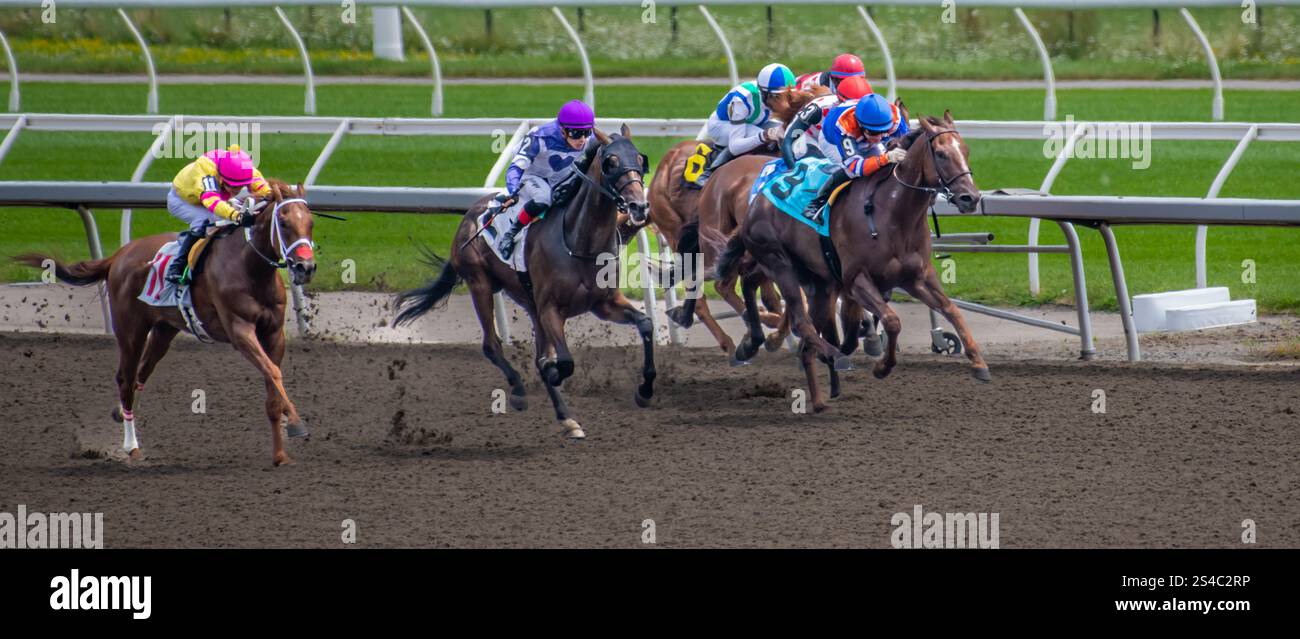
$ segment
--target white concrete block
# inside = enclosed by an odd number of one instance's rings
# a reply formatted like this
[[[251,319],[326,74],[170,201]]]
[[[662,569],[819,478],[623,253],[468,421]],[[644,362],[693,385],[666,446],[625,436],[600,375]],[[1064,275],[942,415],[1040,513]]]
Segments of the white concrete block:
[[[1166,312],[1171,308],[1229,302],[1229,289],[1225,287],[1211,287],[1200,289],[1195,289],[1148,294],[1134,296],[1132,306],[1134,322],[1137,332],[1149,332],[1166,330]]]
[[[1166,328],[1170,331],[1180,331],[1193,330],[1250,323],[1256,321],[1257,314],[1256,301],[1251,299],[1198,305],[1168,309],[1166,313]]]

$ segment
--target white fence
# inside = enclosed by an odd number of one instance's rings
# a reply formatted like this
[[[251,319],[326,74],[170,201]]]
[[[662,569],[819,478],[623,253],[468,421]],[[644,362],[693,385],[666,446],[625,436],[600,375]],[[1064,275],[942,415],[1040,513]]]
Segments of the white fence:
[[[1,162],[24,130],[82,132],[133,132],[157,134],[155,140],[142,157],[129,183],[0,182],[0,206],[63,206],[80,210],[93,256],[101,253],[91,207],[124,206],[120,235],[122,245],[132,238],[130,208],[138,206],[164,207],[167,185],[140,183],[157,150],[179,122],[206,124],[258,124],[262,133],[330,135],[304,181],[312,185],[345,135],[461,136],[476,135],[495,137],[514,130],[482,186],[475,188],[445,188],[314,186],[310,192],[311,205],[322,210],[431,212],[463,210],[484,194],[493,192],[510,155],[532,122],[519,119],[443,119],[215,116],[133,116],[24,114],[0,116],[0,126],[9,129],[0,146]],[[1068,145],[1060,151],[1040,190],[1029,194],[988,194],[981,205],[981,214],[1048,219],[1059,225],[1068,243],[1063,246],[1039,246],[1035,234],[1027,246],[976,247],[968,250],[1029,253],[1033,265],[1039,252],[1064,253],[1070,256],[1079,327],[1062,327],[963,302],[964,308],[1080,336],[1082,357],[1093,354],[1092,333],[1082,257],[1074,220],[1097,228],[1104,239],[1127,337],[1130,360],[1141,357],[1128,308],[1128,296],[1118,249],[1109,225],[1139,223],[1260,225],[1300,225],[1300,201],[1214,199],[1251,140],[1300,142],[1300,124],[1212,123],[1171,122],[1148,124],[1152,140],[1232,140],[1238,142],[1204,199],[1091,196],[1060,197],[1047,195],[1054,180],[1070,157]],[[968,139],[1046,140],[1062,123],[1037,122],[958,121],[957,128]],[[639,137],[691,138],[704,121],[683,119],[601,119],[597,125],[611,130],[626,122]],[[655,291],[649,277],[644,277],[647,311],[655,313]],[[301,292],[295,289],[294,302],[301,330],[306,330]],[[1204,275],[1204,235],[1198,235],[1197,277]],[[643,231],[637,238],[641,254],[650,256],[649,240]],[[500,324],[504,327],[504,304],[498,304]],[[940,213],[952,214],[956,212],[940,202]],[[670,306],[676,303],[673,290],[666,290]],[[1075,123],[1128,126],[1135,123]],[[670,339],[677,341],[676,329],[670,324]]]

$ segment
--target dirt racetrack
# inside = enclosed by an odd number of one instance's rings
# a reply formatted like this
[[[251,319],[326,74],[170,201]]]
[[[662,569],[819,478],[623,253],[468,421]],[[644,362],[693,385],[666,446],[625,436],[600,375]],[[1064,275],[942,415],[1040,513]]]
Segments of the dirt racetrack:
[[[921,505],[929,512],[999,512],[1001,547],[1241,547],[1242,520],[1256,521],[1259,546],[1300,547],[1300,370],[1293,366],[1220,366],[991,359],[994,382],[983,386],[969,377],[964,359],[905,355],[892,378],[875,380],[861,355],[845,380],[845,393],[825,415],[793,415],[791,391],[803,382],[792,355],[761,353],[751,366],[732,370],[711,350],[661,349],[658,393],[651,409],[637,409],[632,401],[640,349],[600,348],[576,351],[578,371],[564,389],[589,438],[578,445],[563,441],[530,365],[531,351],[515,346],[510,355],[531,384],[526,413],[492,414],[492,391],[505,384],[474,346],[347,345],[299,340],[291,342],[285,370],[288,389],[312,428],[311,439],[288,441],[295,466],[272,469],[261,379],[232,349],[180,339],[138,404],[144,460],[128,464],[119,457],[120,427],[110,421],[116,346],[107,337],[0,334],[0,511],[103,512],[105,547],[340,547],[341,520],[355,520],[359,547],[642,547],[642,520],[654,519],[658,547],[888,547],[893,514]],[[1094,388],[1106,392],[1106,413],[1092,412]],[[205,392],[206,414],[191,412],[195,388]]]

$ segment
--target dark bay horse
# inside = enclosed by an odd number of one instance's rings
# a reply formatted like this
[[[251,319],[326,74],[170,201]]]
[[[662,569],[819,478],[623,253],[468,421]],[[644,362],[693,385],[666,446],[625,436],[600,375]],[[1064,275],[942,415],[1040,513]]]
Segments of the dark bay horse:
[[[286,306],[285,287],[278,270],[286,267],[295,285],[309,282],[316,269],[311,239],[313,221],[300,184],[296,190],[277,180],[268,180],[272,193],[264,210],[256,215],[247,234],[238,229],[212,237],[203,266],[191,285],[192,303],[205,331],[215,341],[229,343],[250,361],[263,376],[267,393],[265,408],[272,432],[274,466],[292,462],[284,449],[282,419],[286,417],[290,437],[307,436],[307,429],[285,389],[280,366],[285,350],[284,322]],[[177,237],[170,233],[141,238],[130,242],[108,258],[65,265],[54,261],[56,277],[65,283],[82,286],[106,280],[114,332],[119,350],[119,364],[116,376],[119,403],[112,413],[113,419],[124,424],[124,448],[134,460],[141,456],[135,429],[135,400],[177,334],[188,327],[177,308],[151,306],[138,299],[151,273],[150,264],[159,248]],[[40,268],[48,256],[26,253],[13,259]]]
[[[636,405],[646,407],[652,397],[655,375],[652,321],[638,309],[602,273],[619,253],[618,215],[625,212],[635,224],[644,224],[649,213],[643,181],[647,161],[631,141],[631,134],[625,124],[620,135],[596,134],[599,144],[577,167],[584,178],[569,203],[554,206],[542,219],[531,223],[525,247],[527,275],[522,276],[496,257],[479,231],[477,219],[493,196],[486,196],[467,211],[453,239],[450,256],[437,279],[423,287],[398,295],[394,326],[414,321],[447,297],[462,279],[467,283],[483,332],[483,354],[503,372],[511,389],[510,405],[518,411],[526,408],[525,389],[520,376],[505,358],[494,322],[494,292],[503,291],[528,312],[534,326],[537,368],[567,438],[585,439],[581,425],[572,418],[558,388],[575,370],[564,332],[567,319],[590,311],[602,320],[635,325],[645,350],[641,384],[635,392]]]
[[[926,214],[938,192],[944,192],[961,213],[972,213],[981,198],[968,165],[969,152],[947,111],[942,118],[920,117],[920,128],[911,135],[906,160],[866,179],[856,179],[834,202],[829,222],[832,242],[841,264],[839,279],[828,268],[817,233],[774,207],[765,197],[756,197],[740,232],[729,241],[717,267],[719,279],[737,273],[746,250],[755,258],[762,273],[776,282],[786,302],[786,312],[794,331],[803,338],[801,354],[815,413],[826,409],[812,363],[815,354],[830,366],[834,386],[836,371],[853,368],[842,350],[825,339],[822,334],[834,334],[833,303],[840,292],[879,318],[888,336],[888,350],[872,371],[878,379],[887,376],[896,364],[897,338],[902,323],[886,301],[896,286],[944,315],[956,330],[971,361],[973,377],[983,382],[991,379],[988,367],[960,312],[943,291],[932,261],[931,237]],[[747,333],[735,356],[742,360],[751,358],[765,339],[757,315],[751,311],[746,313]],[[862,214],[869,181],[877,183],[873,198],[878,238],[872,238],[868,217]],[[744,277],[741,282],[746,306],[752,309],[757,278]],[[808,311],[800,293],[805,284],[810,290]]]

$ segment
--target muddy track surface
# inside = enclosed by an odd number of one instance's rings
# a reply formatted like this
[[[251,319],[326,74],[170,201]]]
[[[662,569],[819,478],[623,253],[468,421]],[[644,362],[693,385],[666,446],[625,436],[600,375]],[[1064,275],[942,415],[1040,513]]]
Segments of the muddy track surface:
[[[476,347],[346,345],[298,340],[290,344],[285,369],[286,385],[312,430],[310,439],[288,441],[295,465],[272,469],[261,378],[227,346],[203,346],[183,338],[163,362],[136,407],[145,459],[129,463],[119,455],[120,427],[111,421],[116,345],[106,337],[0,334],[0,511],[103,512],[105,547],[339,547],[343,519],[355,521],[358,545],[374,547],[641,547],[642,520],[654,519],[658,547],[888,547],[892,515],[922,505],[927,512],[999,512],[1001,547],[1239,547],[1243,519],[1256,521],[1259,546],[1300,547],[1300,368],[1283,365],[1235,366],[991,360],[992,384],[971,380],[963,359],[906,355],[891,378],[876,381],[862,355],[827,414],[793,414],[791,393],[804,382],[791,353],[761,353],[750,366],[732,369],[713,350],[660,349],[659,381],[653,406],[639,410],[632,402],[641,354],[635,347],[576,350],[577,371],[563,389],[590,438],[578,445],[564,441],[531,364],[531,348],[513,347],[509,355],[529,382],[528,410],[494,415],[493,391],[506,385]],[[1093,412],[1097,389],[1105,391],[1105,413]],[[205,413],[195,413],[195,390],[203,391]]]

